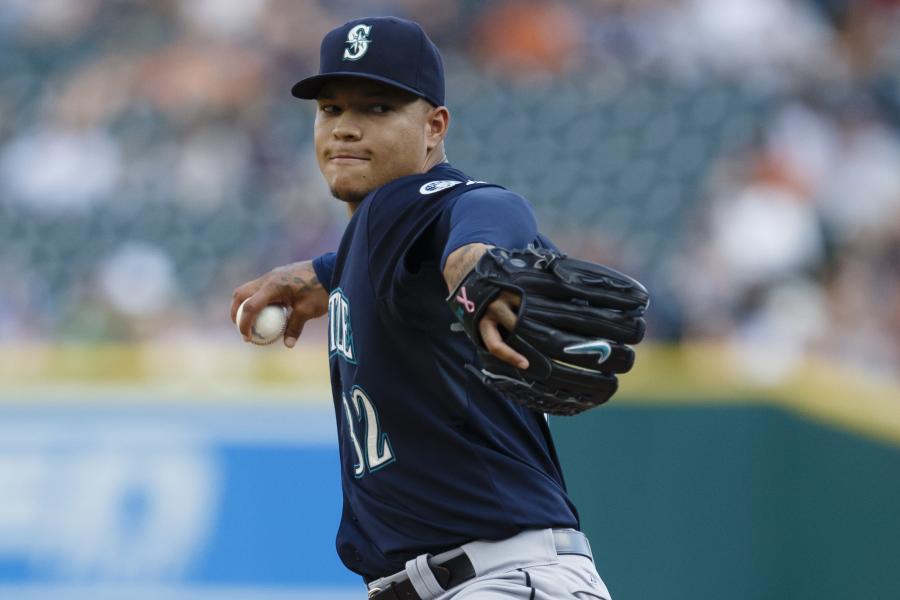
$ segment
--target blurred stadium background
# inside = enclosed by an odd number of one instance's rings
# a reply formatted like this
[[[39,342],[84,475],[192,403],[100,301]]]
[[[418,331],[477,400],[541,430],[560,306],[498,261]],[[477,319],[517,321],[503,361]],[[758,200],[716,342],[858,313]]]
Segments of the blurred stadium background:
[[[617,266],[645,280],[653,293],[648,344],[614,405],[579,419],[554,423],[569,479],[598,555],[599,569],[617,598],[899,598],[895,562],[900,553],[900,379],[900,2],[892,0],[590,0],[555,1],[339,0],[3,0],[0,14],[0,598],[331,599],[361,597],[360,582],[337,563],[331,542],[341,506],[322,326],[309,326],[297,350],[245,348],[227,316],[232,288],[275,266],[335,249],[346,221],[318,175],[311,144],[312,106],[289,97],[290,84],[317,67],[320,36],[331,27],[364,14],[395,14],[420,21],[445,54],[452,122],[447,151],[452,162],[473,176],[517,190],[534,202],[543,230],[570,254]]]

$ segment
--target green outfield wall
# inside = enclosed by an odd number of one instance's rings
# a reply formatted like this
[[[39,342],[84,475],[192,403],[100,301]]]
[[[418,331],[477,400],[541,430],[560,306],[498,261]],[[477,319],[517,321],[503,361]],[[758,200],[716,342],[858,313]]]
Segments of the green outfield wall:
[[[834,423],[822,423],[771,404],[771,399],[724,397],[719,401],[708,397],[702,404],[647,397],[606,406],[574,418],[555,418],[551,421],[571,492],[580,508],[583,527],[590,534],[600,571],[616,600],[683,600],[710,599],[749,600],[893,600],[900,599],[900,445],[852,432]]]

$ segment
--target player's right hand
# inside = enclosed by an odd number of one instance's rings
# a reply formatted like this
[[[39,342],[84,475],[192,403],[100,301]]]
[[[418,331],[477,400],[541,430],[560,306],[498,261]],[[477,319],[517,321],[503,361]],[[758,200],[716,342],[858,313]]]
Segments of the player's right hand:
[[[269,304],[279,304],[289,309],[289,315],[284,337],[284,344],[289,348],[293,348],[306,322],[311,319],[321,317],[327,313],[328,303],[328,293],[325,287],[318,281],[311,261],[303,261],[276,268],[261,277],[243,284],[234,290],[231,308],[231,320],[235,323],[238,308],[246,299],[242,314],[242,323],[237,325],[245,340],[250,340],[251,327],[260,311]]]

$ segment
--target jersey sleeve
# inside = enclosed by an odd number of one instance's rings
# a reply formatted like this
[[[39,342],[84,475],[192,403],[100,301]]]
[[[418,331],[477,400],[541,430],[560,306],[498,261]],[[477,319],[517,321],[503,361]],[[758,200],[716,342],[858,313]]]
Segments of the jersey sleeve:
[[[485,187],[476,189],[461,195],[451,208],[447,238],[440,260],[440,268],[442,272],[448,256],[457,249],[465,245],[478,242],[505,248],[523,248],[540,240],[535,217],[532,209],[526,200],[520,195],[505,189],[493,187]]]
[[[315,258],[312,263],[317,279],[330,293],[332,289],[332,279],[336,258],[336,253],[330,252],[321,255]]]

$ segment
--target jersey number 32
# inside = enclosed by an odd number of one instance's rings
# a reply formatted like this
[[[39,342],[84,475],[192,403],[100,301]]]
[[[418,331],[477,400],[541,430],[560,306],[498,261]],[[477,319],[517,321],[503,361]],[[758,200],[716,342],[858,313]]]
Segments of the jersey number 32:
[[[343,407],[347,422],[347,428],[356,457],[356,461],[353,468],[355,477],[360,478],[368,472],[373,472],[394,462],[395,457],[387,434],[382,432],[377,410],[365,392],[359,387],[353,387],[349,401],[345,393],[343,397]],[[365,447],[360,442],[360,438],[357,434],[357,424],[365,442]]]

